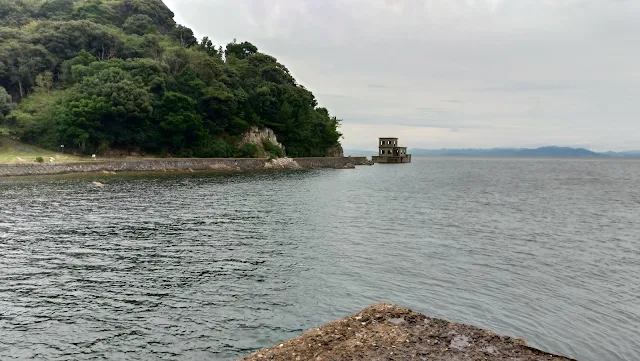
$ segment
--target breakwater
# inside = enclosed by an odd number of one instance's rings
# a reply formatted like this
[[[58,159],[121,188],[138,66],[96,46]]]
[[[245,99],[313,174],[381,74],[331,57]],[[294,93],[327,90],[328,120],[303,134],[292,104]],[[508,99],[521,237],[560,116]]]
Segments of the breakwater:
[[[318,157],[314,158],[286,158],[273,160],[256,158],[246,159],[248,158],[198,159],[191,158],[179,159],[174,158],[160,159],[116,160],[66,163],[40,163],[18,164],[0,164],[0,176],[24,176],[108,172],[140,172],[163,171],[249,171],[267,169],[301,169],[334,168],[341,169],[370,164],[366,157]]]

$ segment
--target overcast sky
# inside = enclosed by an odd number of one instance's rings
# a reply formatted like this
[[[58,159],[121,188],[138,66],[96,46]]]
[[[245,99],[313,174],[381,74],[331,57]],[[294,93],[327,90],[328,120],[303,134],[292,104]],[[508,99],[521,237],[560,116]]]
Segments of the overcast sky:
[[[343,121],[344,148],[375,149],[378,136],[397,136],[406,147],[439,148],[563,145],[586,147],[595,150],[617,150],[640,149],[640,0],[622,0],[164,0],[176,14],[177,21],[192,28],[198,37],[208,35],[216,44],[223,45],[235,38],[249,41],[287,66],[299,82],[315,94],[321,105]]]

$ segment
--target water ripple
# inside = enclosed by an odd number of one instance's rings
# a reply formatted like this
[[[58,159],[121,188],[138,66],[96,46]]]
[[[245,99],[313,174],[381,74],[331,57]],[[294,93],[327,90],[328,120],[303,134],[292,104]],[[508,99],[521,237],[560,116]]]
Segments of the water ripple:
[[[380,300],[403,304],[430,315],[470,323],[514,336],[524,336],[534,346],[588,361],[640,360],[640,246],[640,207],[640,162],[604,160],[417,158],[413,165],[363,167],[353,171],[301,171],[239,175],[66,176],[31,179],[0,179],[0,360],[93,360],[97,359],[230,360],[281,341]],[[107,185],[100,190],[88,186],[94,179]]]

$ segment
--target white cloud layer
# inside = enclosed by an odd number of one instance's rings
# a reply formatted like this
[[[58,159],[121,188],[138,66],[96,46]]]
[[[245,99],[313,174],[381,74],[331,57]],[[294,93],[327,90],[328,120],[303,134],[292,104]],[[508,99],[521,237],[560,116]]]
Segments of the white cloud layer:
[[[640,149],[640,7],[640,1],[630,0],[284,0],[166,0],[167,5],[176,13],[178,21],[192,28],[199,37],[207,35],[222,46],[234,38],[250,41],[285,64],[299,81],[315,93],[321,104],[343,120],[344,145],[348,148],[375,148],[377,136],[398,135],[407,146],[428,148],[560,145],[583,146],[598,150]]]

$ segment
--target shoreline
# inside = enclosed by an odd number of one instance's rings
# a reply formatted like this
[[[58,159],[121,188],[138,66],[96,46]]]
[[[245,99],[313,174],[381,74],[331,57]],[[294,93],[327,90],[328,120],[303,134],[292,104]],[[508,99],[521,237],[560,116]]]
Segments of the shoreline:
[[[74,174],[136,172],[203,171],[236,172],[244,172],[260,170],[295,169],[349,169],[358,166],[371,164],[367,157],[312,157],[308,158],[281,158],[277,159],[257,158],[179,158],[127,160],[113,160],[66,163],[8,163],[0,164],[0,177],[38,176],[45,175]]]
[[[577,361],[573,359],[549,353],[527,346],[526,341],[522,339],[516,339],[472,326],[428,317],[408,309],[391,304],[376,304],[358,313],[310,330],[297,337],[258,351],[240,361],[263,361],[268,360],[291,361],[311,360],[318,361],[343,360],[432,360],[465,361],[485,360],[500,361],[539,361],[544,360]]]

